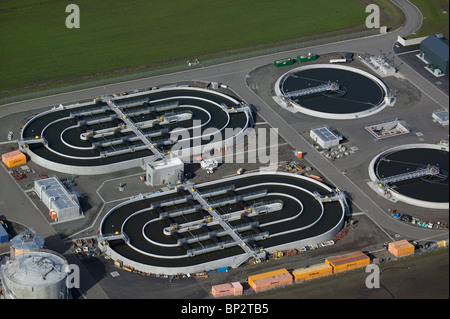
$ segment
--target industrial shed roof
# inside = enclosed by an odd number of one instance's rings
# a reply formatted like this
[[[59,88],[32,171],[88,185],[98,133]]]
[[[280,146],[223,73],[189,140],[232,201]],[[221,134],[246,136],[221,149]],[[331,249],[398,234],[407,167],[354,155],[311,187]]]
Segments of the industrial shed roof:
[[[421,42],[421,48],[425,47],[434,52],[438,57],[444,61],[448,61],[449,59],[449,44],[448,40],[439,35],[440,36],[436,36],[437,35],[431,35]]]
[[[315,133],[322,141],[329,141],[340,140],[343,138],[342,137],[336,134],[327,127],[317,127],[319,128],[314,128],[310,130]]]
[[[75,200],[69,193],[62,184],[56,177],[51,177],[49,178],[35,181],[35,191],[40,192],[42,187],[42,192],[45,192],[49,198],[54,197],[52,204],[55,208],[62,209],[74,207],[78,207],[79,205]]]

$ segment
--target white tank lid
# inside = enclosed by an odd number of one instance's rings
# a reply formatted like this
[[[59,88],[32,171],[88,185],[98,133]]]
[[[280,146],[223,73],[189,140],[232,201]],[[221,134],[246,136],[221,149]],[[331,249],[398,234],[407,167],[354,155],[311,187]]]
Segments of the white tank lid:
[[[59,281],[63,279],[67,276],[68,264],[67,260],[63,257],[51,252],[41,251],[21,254],[8,261],[3,268],[4,274],[13,282],[27,286],[46,286]]]

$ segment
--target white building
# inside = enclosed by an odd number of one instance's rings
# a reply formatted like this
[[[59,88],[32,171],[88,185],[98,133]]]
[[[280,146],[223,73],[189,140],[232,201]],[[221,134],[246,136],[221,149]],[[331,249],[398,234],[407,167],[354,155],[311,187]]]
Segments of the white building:
[[[432,117],[434,121],[440,123],[438,124],[445,125],[443,126],[449,125],[449,111],[447,110],[437,110],[432,113]]]
[[[386,59],[380,56],[370,56],[370,63],[374,66],[381,72],[386,75],[394,75],[397,71],[395,67]]]
[[[184,173],[184,163],[178,158],[171,158],[173,159],[162,160],[152,163],[147,164],[146,177],[147,183],[151,186],[165,185],[171,183],[175,183],[182,178],[182,176]]]
[[[321,127],[315,128],[310,130],[310,136],[313,140],[313,141],[319,145],[323,148],[330,148],[339,145],[340,141],[342,140],[342,136],[338,135],[329,129],[328,127],[324,126],[325,127]]]
[[[76,195],[69,193],[62,183],[55,177],[51,177],[46,179],[36,180],[34,184],[34,190],[41,200],[49,210],[50,217],[56,221],[62,221],[76,218],[81,215],[81,209]]]

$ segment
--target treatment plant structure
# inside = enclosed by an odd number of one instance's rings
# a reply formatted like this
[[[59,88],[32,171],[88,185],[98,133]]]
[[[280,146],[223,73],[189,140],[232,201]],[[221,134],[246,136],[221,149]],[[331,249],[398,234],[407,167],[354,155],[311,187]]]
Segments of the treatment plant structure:
[[[99,242],[106,255],[119,264],[145,273],[168,274],[168,275],[194,273],[221,267],[237,267],[251,258],[264,259],[276,249],[291,249],[301,246],[319,244],[330,240],[342,229],[347,208],[345,194],[339,190],[333,189],[318,181],[304,176],[282,173],[259,172],[237,176],[196,185],[186,182],[176,186],[171,190],[162,193],[138,196],[115,207],[106,214],[100,226]]]
[[[209,137],[219,135],[222,139],[216,143],[222,146],[232,145],[243,137],[247,129],[253,125],[253,118],[249,106],[231,96],[216,91],[188,86],[171,86],[125,95],[102,96],[91,101],[56,107],[35,116],[24,125],[19,142],[20,149],[28,155],[33,162],[61,173],[88,175],[104,174],[136,167],[144,167],[149,163],[158,162],[170,156],[179,157],[190,163],[192,155],[201,155]],[[215,144],[208,143],[208,150],[215,148]],[[230,136],[226,135],[229,129],[233,132]]]
[[[448,144],[431,144],[449,137],[440,127],[448,124],[448,109],[440,110],[449,94],[443,97],[405,60],[400,73],[381,53],[398,47],[389,34],[341,41],[308,48],[317,52],[279,59],[278,53],[211,66],[198,61],[188,63],[189,70],[21,102],[13,113],[8,104],[0,118],[17,122],[19,111],[24,119],[20,134],[5,126],[6,145],[2,160],[6,173],[48,223],[37,222],[28,211],[8,209],[5,215],[14,214],[14,227],[37,227],[64,256],[45,248],[43,238],[28,230],[11,239],[8,257],[0,259],[1,297],[9,299],[33,298],[68,299],[74,291],[67,288],[69,261],[80,266],[84,285],[78,292],[80,297],[153,298],[194,298],[198,296],[215,297],[240,296],[247,287],[258,292],[359,269],[382,261],[387,255],[389,260],[422,253],[416,240],[438,247],[448,247]],[[275,163],[217,163],[228,150],[249,154],[252,150],[246,140],[256,125],[276,130],[283,158]],[[408,20],[399,30],[408,34],[417,31],[417,21]],[[202,281],[197,279],[225,269],[234,273]],[[425,116],[433,111],[434,122],[420,135]],[[25,180],[25,171],[39,170],[33,181]],[[2,243],[12,237],[1,224]],[[398,208],[406,219],[390,213],[391,207]],[[85,262],[85,258],[99,255],[103,261]],[[398,4],[409,15],[409,0]],[[223,278],[230,283],[211,287]],[[36,113],[37,109],[52,105],[51,109]],[[173,278],[189,278],[172,285]],[[226,80],[227,85],[204,81]],[[256,150],[272,151],[267,144]],[[121,270],[143,275],[147,278],[127,274]],[[444,223],[428,222],[443,217]],[[263,261],[275,261],[270,264],[253,265]],[[285,260],[280,257],[304,254]],[[419,214],[418,219],[404,213]],[[2,193],[10,196],[12,188]]]
[[[254,257],[264,259],[271,251],[321,243],[331,240],[342,228],[347,208],[347,204],[344,193],[312,178],[279,173],[253,173],[195,185],[184,178],[184,163],[218,148],[231,147],[241,140],[254,122],[249,105],[231,96],[211,89],[174,85],[131,94],[102,96],[91,101],[56,107],[35,116],[24,125],[18,145],[35,163],[55,171],[69,174],[96,175],[140,167],[146,170],[145,178],[149,186],[168,186],[170,190],[148,194],[139,194],[109,211],[102,220],[98,241],[100,249],[116,262],[143,272],[168,274],[193,273],[225,265],[234,268]],[[61,221],[73,219],[80,213],[78,205],[55,177],[35,181],[35,190],[50,211],[52,220]],[[186,157],[185,150],[176,150],[176,144],[181,142],[189,151]],[[214,134],[223,138],[205,143]],[[188,137],[178,132],[191,132]],[[227,136],[227,128],[234,134]]]
[[[274,100],[282,107],[292,112],[298,112],[319,118],[344,120],[365,117],[380,112],[385,106],[391,106],[395,104],[395,97],[392,97],[387,85],[375,75],[357,68],[344,65],[330,64],[309,64],[291,69],[277,79],[274,88],[275,95]],[[364,96],[359,96],[360,86],[366,87]]]

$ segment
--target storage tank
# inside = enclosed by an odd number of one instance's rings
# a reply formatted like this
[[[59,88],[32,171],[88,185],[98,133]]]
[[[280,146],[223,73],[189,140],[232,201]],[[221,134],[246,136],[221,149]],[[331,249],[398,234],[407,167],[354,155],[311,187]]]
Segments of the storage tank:
[[[14,257],[23,253],[32,252],[36,251],[43,248],[45,242],[43,238],[34,233],[32,230],[26,229],[18,235],[13,238],[10,242],[10,258],[14,258]]]
[[[68,262],[64,257],[54,252],[46,250],[41,250],[33,252],[21,254],[9,259],[5,258],[4,262],[0,268],[0,277],[2,282],[3,296],[6,299],[69,299],[69,291],[66,284],[66,279],[68,275]]]

